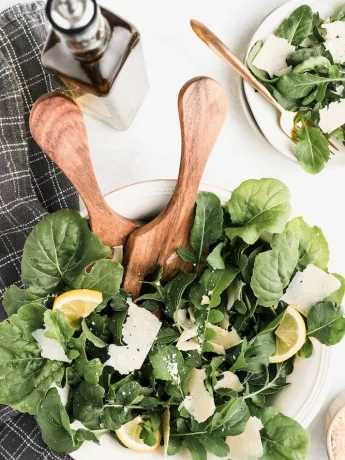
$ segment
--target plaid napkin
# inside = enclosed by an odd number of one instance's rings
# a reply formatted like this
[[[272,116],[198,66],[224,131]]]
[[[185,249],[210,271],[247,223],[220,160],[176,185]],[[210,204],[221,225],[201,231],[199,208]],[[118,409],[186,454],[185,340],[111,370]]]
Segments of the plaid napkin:
[[[62,173],[42,152],[34,142],[29,131],[28,118],[31,107],[38,97],[45,93],[53,91],[58,88],[58,84],[43,70],[40,58],[41,50],[47,34],[43,0],[35,2],[17,5],[0,14],[0,321],[6,317],[1,304],[2,293],[11,283],[21,286],[20,275],[20,262],[24,243],[33,226],[48,212],[52,212],[62,208],[71,208],[78,209],[78,200],[75,190]],[[42,442],[39,430],[33,417],[13,411],[8,407],[0,405],[0,459],[15,460],[68,459],[68,455],[60,455],[52,452]]]

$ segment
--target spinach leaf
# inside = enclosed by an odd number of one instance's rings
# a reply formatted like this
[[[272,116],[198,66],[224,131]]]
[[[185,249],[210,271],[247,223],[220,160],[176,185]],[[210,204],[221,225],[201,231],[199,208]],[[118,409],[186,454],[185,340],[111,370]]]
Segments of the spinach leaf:
[[[232,222],[232,226],[224,230],[229,238],[240,237],[248,244],[254,244],[258,239],[261,232],[265,231],[275,233],[279,233],[283,231],[291,211],[290,202],[290,193],[286,186],[278,180],[274,179],[262,179],[258,180],[247,180],[234,190],[228,203],[228,207]]]
[[[35,331],[44,327],[44,315],[46,308],[39,304],[34,303],[30,303],[20,307],[16,314],[14,314],[9,318],[9,322],[18,329],[21,333],[24,339],[30,341],[34,341],[32,334]]]
[[[317,174],[323,169],[330,158],[330,152],[327,138],[323,134],[319,128],[313,127],[307,125],[303,116],[300,117],[302,125],[297,134],[296,156],[303,169],[312,174]],[[322,88],[321,84],[318,88]],[[325,96],[321,96],[321,100]]]
[[[329,83],[344,82],[345,78],[343,77],[334,78],[317,76],[307,72],[299,74],[297,73],[292,73],[286,74],[279,78],[277,85],[277,89],[286,97],[293,99],[297,99],[302,98],[308,95],[315,87],[325,83]]]
[[[36,294],[29,289],[19,289],[17,286],[13,285],[6,290],[3,295],[3,306],[8,316],[9,317],[18,312],[19,308],[24,305],[33,303],[44,306],[46,303],[47,299],[45,295]]]
[[[74,350],[79,351],[79,356],[75,360],[73,365],[74,369],[79,376],[83,378],[88,382],[92,384],[97,384],[101,375],[103,371],[103,365],[100,359],[96,358],[89,361],[86,352],[86,336],[84,332],[77,338],[71,338],[68,344],[68,348],[73,351]]]
[[[261,431],[261,436],[264,452],[263,456],[260,458],[263,460],[276,460],[279,458],[283,458],[287,460],[305,460],[308,456],[310,440],[308,432],[301,427],[297,422],[287,417],[280,413],[275,409],[271,408],[267,408],[262,411],[261,419],[263,423],[264,427]]]
[[[72,284],[74,289],[86,289],[95,290],[101,292],[105,298],[109,299],[115,297],[119,292],[123,274],[123,267],[117,262],[111,260],[105,259],[96,262],[89,273],[84,271]]]
[[[309,36],[312,30],[313,20],[313,13],[311,7],[306,5],[302,5],[292,12],[290,16],[286,18],[274,34],[278,37],[287,39],[292,45],[299,45],[303,40]]]
[[[22,282],[29,286],[32,292],[42,295],[56,292],[64,283],[71,287],[76,277],[91,264],[110,255],[110,249],[102,244],[96,235],[90,231],[87,221],[81,217],[79,213],[71,210],[64,209],[44,217],[34,228],[27,239],[24,247],[22,263]]]
[[[41,431],[43,440],[47,445],[49,447],[55,451],[65,453],[70,453],[76,450],[81,446],[81,442],[76,442],[74,438],[75,433],[70,426],[70,421],[66,410],[62,404],[57,390],[54,388],[49,390],[46,396],[39,405],[37,416],[37,421]]]
[[[309,264],[313,264],[324,270],[328,269],[327,268],[329,257],[329,250],[327,242],[320,228],[316,226],[311,227],[300,217],[291,220],[286,226],[284,232],[274,235],[271,242],[272,250],[257,255],[255,259],[253,272],[251,280],[251,287],[258,300],[259,305],[266,306],[271,306],[276,304],[283,294],[283,290],[288,284],[295,270],[303,271]]]
[[[76,388],[73,400],[73,413],[76,419],[80,420],[82,422],[90,422],[100,416],[102,412],[103,408],[103,393],[100,386],[85,381],[81,381],[77,388]]]
[[[52,383],[61,384],[65,367],[64,363],[56,361],[50,361],[41,357],[41,350],[35,341],[25,339],[18,329],[7,321],[0,324],[0,375],[3,376],[0,380],[0,403],[11,405],[14,409],[31,414],[36,414],[39,402],[44,398]]]
[[[314,337],[323,344],[328,345],[334,345],[340,342],[340,340],[345,336],[345,318],[341,306],[328,301],[322,301],[312,307],[309,312],[307,319],[307,336]]]
[[[222,406],[218,406],[213,416],[209,427],[213,435],[218,436],[237,436],[243,432],[250,415],[249,410],[243,398],[232,398]]]
[[[226,244],[222,242],[217,245],[209,255],[207,259],[208,264],[214,269],[225,269],[225,264],[221,254],[222,251]]]
[[[196,205],[196,210],[194,222],[191,232],[190,241],[192,247],[196,253],[196,263],[199,264],[203,259],[205,251],[222,236],[223,220],[223,213],[220,200],[215,194],[208,192],[201,192],[197,194]]]

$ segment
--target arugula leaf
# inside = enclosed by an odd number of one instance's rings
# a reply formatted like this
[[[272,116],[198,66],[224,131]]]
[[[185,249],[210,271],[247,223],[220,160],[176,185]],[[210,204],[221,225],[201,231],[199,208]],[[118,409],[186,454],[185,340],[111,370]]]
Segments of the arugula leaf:
[[[263,45],[263,41],[257,41],[251,49],[247,59],[247,66],[252,73],[257,78],[262,82],[267,83],[272,83],[278,79],[271,79],[266,71],[256,68],[253,64],[253,62],[256,57],[261,49]]]
[[[275,179],[266,179],[254,180],[244,181],[239,187],[234,190],[228,203],[228,207],[232,222],[232,226],[224,230],[229,238],[240,237],[248,244],[254,244],[258,239],[261,232],[265,231],[275,233],[280,233],[283,231],[291,211],[289,190],[283,183]]]
[[[178,249],[177,247],[177,252],[181,259],[186,262],[189,263],[196,265],[197,263],[196,255],[194,251],[190,249],[181,247],[179,247]]]
[[[123,289],[120,289],[119,293],[111,300],[110,304],[111,308],[115,311],[121,311],[128,310],[128,304],[127,299],[131,299],[133,297]]]
[[[16,314],[14,314],[9,318],[9,322],[18,329],[26,340],[31,341],[35,341],[31,333],[35,331],[44,327],[44,315],[46,308],[39,304],[34,303],[30,303],[20,307]]]
[[[261,418],[264,428],[260,431],[264,452],[263,456],[260,458],[263,460],[276,460],[279,458],[283,458],[287,460],[305,460],[308,456],[310,440],[308,432],[301,427],[297,422],[283,415],[273,408],[263,409]]]
[[[202,296],[206,296],[210,298],[210,302],[207,307],[210,309],[215,308],[221,303],[221,295],[227,288],[235,278],[237,274],[237,270],[233,266],[229,266],[223,270],[217,270],[207,269],[202,276],[198,285],[196,284],[192,286],[190,293],[190,297],[195,307],[201,309]]]
[[[76,389],[73,400],[73,413],[76,419],[80,420],[82,422],[90,422],[100,416],[102,412],[103,408],[103,395],[102,388],[98,385],[92,384],[82,380]]]
[[[112,431],[117,430],[122,426],[125,421],[125,419],[123,409],[114,407],[105,407],[103,413],[102,419],[104,427],[108,430]]]
[[[122,334],[123,327],[125,320],[127,316],[127,310],[125,311],[119,311],[114,314],[110,322],[110,329],[115,339],[115,343],[118,345],[123,345]]]
[[[294,67],[300,64],[308,59],[313,56],[322,56],[325,51],[324,45],[319,43],[315,45],[311,48],[302,48],[297,50],[292,53],[287,57],[286,61],[289,66],[291,65]]]
[[[220,200],[216,195],[210,192],[201,192],[197,194],[196,205],[196,210],[194,222],[191,232],[190,241],[192,247],[196,253],[196,263],[199,264],[203,259],[204,254],[206,250],[222,236],[223,220],[223,213]]]
[[[229,453],[229,447],[223,439],[210,433],[205,433],[197,436],[197,438],[200,443],[204,445],[205,449],[214,454],[215,456],[220,457],[226,457]]]
[[[158,333],[157,337],[155,341],[156,344],[169,344],[178,340],[180,336],[180,335],[175,329],[168,327],[162,327]]]
[[[190,451],[193,460],[207,460],[207,451],[203,444],[200,442],[196,436],[187,436],[183,438],[182,445],[183,446]]]
[[[214,269],[225,269],[225,264],[221,254],[222,251],[226,244],[222,242],[217,245],[209,255],[207,259],[208,264]]]
[[[41,357],[41,350],[35,341],[27,340],[20,332],[17,328],[6,321],[0,324],[0,375],[3,376],[0,380],[0,403],[11,405],[14,409],[34,415],[37,413],[38,404],[45,396],[52,383],[61,384],[65,368],[64,363],[56,361],[50,361]]]
[[[74,289],[86,289],[95,290],[101,292],[105,298],[109,299],[115,297],[119,292],[123,274],[123,267],[118,262],[107,259],[95,262],[90,272],[84,272],[72,283]]]
[[[308,72],[299,74],[297,73],[292,73],[286,74],[279,78],[277,85],[277,89],[286,97],[293,99],[298,99],[307,96],[311,91],[314,87],[320,85],[324,83],[329,83],[344,82],[345,78],[343,77],[332,78],[328,77],[323,77],[309,73]]]
[[[49,390],[45,398],[40,402],[37,415],[37,421],[40,428],[43,440],[47,445],[49,447],[55,451],[65,453],[70,453],[76,450],[81,446],[81,442],[76,442],[74,438],[75,433],[70,426],[70,421],[66,410],[62,404],[57,390],[54,388]]]
[[[232,398],[222,406],[218,406],[214,414],[210,423],[210,428],[212,435],[219,436],[237,436],[243,432],[250,415],[249,410],[243,398]]]
[[[176,310],[180,307],[183,295],[187,287],[193,282],[196,277],[196,274],[183,273],[179,273],[170,281],[166,285],[163,289],[165,306],[164,310],[166,314],[172,318]]]
[[[312,71],[317,71],[321,69],[330,69],[331,65],[330,61],[325,57],[323,56],[312,56],[302,62],[295,67],[292,72],[295,73],[302,73]]]
[[[3,297],[3,306],[8,316],[9,317],[18,312],[19,308],[24,305],[33,303],[44,306],[46,304],[47,298],[45,295],[36,294],[29,289],[21,289],[14,285],[5,290]]]
[[[135,381],[128,381],[130,382],[125,382],[121,385],[119,387],[116,393],[116,394],[115,398],[118,403],[124,406],[127,406],[133,403],[139,395],[140,393],[141,388],[139,383]]]
[[[161,380],[173,382],[179,388],[182,395],[183,395],[182,385],[187,371],[182,354],[177,348],[171,345],[164,346],[160,345],[155,345],[150,352],[149,359],[152,366],[152,370],[154,378]]]
[[[309,358],[312,356],[313,350],[313,344],[311,340],[307,337],[306,341],[301,349],[299,350],[298,355],[299,356],[303,358]]]
[[[82,331],[84,332],[86,339],[88,339],[94,345],[99,348],[104,348],[108,346],[108,344],[106,343],[94,334],[91,331],[87,325],[85,318],[82,322]]]
[[[56,340],[61,344],[65,351],[67,351],[67,344],[72,337],[75,331],[74,327],[71,327],[64,313],[58,310],[54,311],[50,310],[46,310],[44,314],[44,321],[46,328],[45,336],[51,339]]]
[[[274,235],[271,242],[271,246],[272,250],[258,254],[255,258],[254,266],[251,281],[251,287],[258,300],[259,305],[266,306],[271,306],[276,304],[283,295],[283,290],[288,284],[295,270],[303,271],[309,264],[313,264],[323,270],[327,270],[329,255],[329,250],[327,242],[320,228],[316,226],[311,227],[300,217],[291,220],[286,226],[284,232]]]
[[[110,249],[102,244],[96,235],[90,231],[87,221],[81,217],[79,213],[71,210],[63,209],[52,214],[45,216],[34,228],[28,237],[24,246],[22,262],[22,282],[29,286],[32,292],[43,295],[56,292],[64,283],[72,287],[74,279],[91,264],[110,255]]]
[[[341,283],[341,287],[335,292],[329,296],[326,300],[328,300],[335,303],[340,304],[342,303],[345,293],[345,278],[338,274],[334,273],[331,274],[336,277]]]
[[[313,20],[313,13],[311,7],[306,5],[302,5],[292,12],[290,16],[286,18],[274,34],[278,37],[287,39],[292,45],[299,45],[303,40],[309,36],[312,30]]]
[[[68,348],[71,350],[75,350],[79,352],[79,356],[75,360],[73,367],[77,374],[88,382],[92,384],[97,384],[101,375],[103,371],[103,365],[100,359],[96,358],[89,361],[86,352],[86,336],[84,332],[77,338],[71,338],[68,344]]]
[[[300,117],[302,125],[297,134],[296,156],[303,169],[312,174],[317,174],[323,169],[330,158],[330,152],[327,138],[325,137],[320,129],[315,127],[311,127],[307,125],[303,116]],[[320,100],[324,99],[324,95],[321,95]],[[319,89],[323,88],[320,84]]]
[[[75,434],[75,439],[78,443],[78,441],[82,442],[87,441],[91,441],[99,445],[99,441],[100,439],[104,434],[108,433],[108,429],[100,429],[90,430],[82,429],[78,429],[76,433]]]
[[[345,318],[341,306],[326,300],[318,303],[311,308],[308,315],[307,320],[308,327],[307,328],[307,336],[314,337],[323,344],[328,345],[334,345],[340,342],[340,340],[345,336]]]

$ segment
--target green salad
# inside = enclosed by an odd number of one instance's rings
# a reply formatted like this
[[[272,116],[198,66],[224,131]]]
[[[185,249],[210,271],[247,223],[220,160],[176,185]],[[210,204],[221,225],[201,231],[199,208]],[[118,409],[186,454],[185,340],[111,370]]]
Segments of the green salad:
[[[310,6],[304,4],[294,11],[265,42],[259,41],[252,47],[247,60],[247,66],[257,79],[267,87],[279,104],[285,109],[297,113],[295,120],[296,125],[294,139],[296,143],[296,156],[301,165],[307,172],[315,174],[321,171],[334,153],[335,148],[328,142],[331,138],[345,142],[345,90],[345,6],[332,17],[323,20],[317,12],[313,12]]]
[[[285,387],[295,359],[306,359],[312,355],[315,340],[329,346],[338,343],[345,334],[345,320],[341,306],[345,288],[345,280],[340,275],[328,273],[329,248],[320,227],[311,227],[300,217],[290,219],[290,195],[286,185],[275,179],[246,180],[234,190],[228,203],[223,206],[217,196],[206,191],[198,194],[189,248],[177,248],[178,256],[191,263],[192,272],[178,274],[164,285],[161,281],[162,270],[144,282],[141,296],[135,299],[121,288],[123,268],[119,262],[111,259],[112,250],[103,245],[77,211],[62,210],[43,218],[27,238],[22,259],[22,280],[25,290],[13,285],[5,292],[3,302],[9,319],[0,324],[0,402],[36,417],[45,443],[55,451],[69,453],[78,449],[85,441],[100,442],[101,435],[109,434],[125,447],[147,453],[162,446],[162,452],[173,455],[183,449],[189,452],[194,460],[206,460],[208,451],[219,457],[246,460],[307,459],[310,437],[303,427],[271,406],[271,396]]]

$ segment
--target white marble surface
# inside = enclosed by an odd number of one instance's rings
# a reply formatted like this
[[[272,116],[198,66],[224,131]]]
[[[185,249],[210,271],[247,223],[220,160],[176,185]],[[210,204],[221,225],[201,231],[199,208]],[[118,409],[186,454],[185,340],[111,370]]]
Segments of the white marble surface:
[[[204,182],[230,189],[234,188],[242,181],[249,178],[272,177],[279,178],[290,187],[294,215],[303,215],[309,224],[318,224],[323,230],[329,242],[332,255],[330,270],[345,274],[344,202],[345,192],[345,168],[325,170],[318,176],[307,175],[300,166],[275,152],[254,132],[245,115],[240,101],[240,79],[194,35],[189,25],[190,18],[199,19],[212,29],[240,56],[244,55],[251,36],[264,18],[274,9],[284,3],[284,0],[218,0],[214,3],[207,0],[175,0],[169,3],[158,0],[99,0],[102,5],[115,9],[117,13],[136,24],[142,34],[151,88],[149,94],[131,128],[125,132],[117,132],[86,116],[93,162],[103,193],[137,181],[160,178],[175,178],[178,170],[180,145],[179,125],[177,111],[177,94],[184,82],[197,75],[206,75],[216,79],[227,89],[230,105],[228,118],[205,171]],[[329,377],[332,382],[331,389],[323,408],[310,427],[312,443],[310,460],[326,460],[325,439],[325,426],[327,407],[336,394],[345,387],[345,341],[341,345],[334,347]],[[1,9],[17,2],[12,0],[0,0]]]

